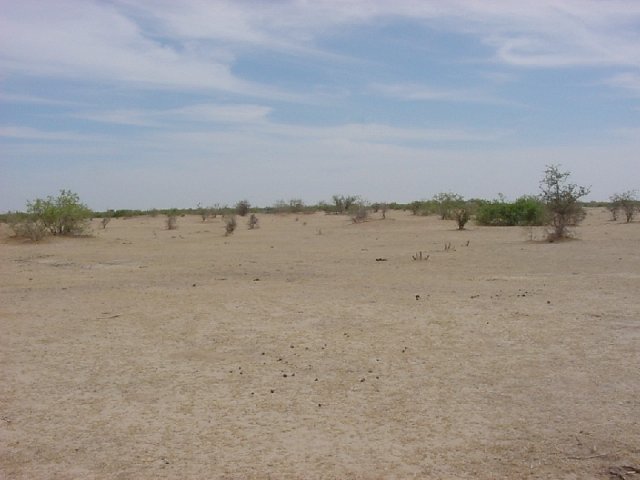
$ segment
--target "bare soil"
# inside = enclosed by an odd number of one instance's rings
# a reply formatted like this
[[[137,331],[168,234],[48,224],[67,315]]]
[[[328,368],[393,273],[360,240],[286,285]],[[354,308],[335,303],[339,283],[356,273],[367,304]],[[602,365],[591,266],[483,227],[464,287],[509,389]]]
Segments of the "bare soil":
[[[96,219],[91,238],[52,238],[35,245],[9,238],[7,226],[0,226],[0,479],[357,479],[640,478],[633,468],[640,467],[640,224],[610,223],[605,210],[592,209],[574,241],[551,244],[534,240],[544,234],[538,230],[471,226],[456,232],[454,223],[397,212],[356,226],[340,215],[260,215],[260,229],[249,230],[242,218],[235,234],[225,238],[222,219],[178,218],[178,230],[165,230],[165,217],[112,220],[104,231]]]

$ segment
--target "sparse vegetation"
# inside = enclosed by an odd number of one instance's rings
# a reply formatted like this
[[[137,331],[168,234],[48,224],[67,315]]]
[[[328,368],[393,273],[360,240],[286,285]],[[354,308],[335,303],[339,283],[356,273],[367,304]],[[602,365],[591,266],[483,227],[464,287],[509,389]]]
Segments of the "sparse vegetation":
[[[558,165],[551,165],[546,167],[543,178],[540,183],[541,197],[548,211],[548,223],[551,228],[548,238],[549,241],[559,240],[568,237],[570,234],[568,228],[579,224],[584,218],[586,214],[579,200],[590,192],[589,188],[567,182],[571,172],[561,172]]]
[[[302,213],[314,210],[314,207],[307,207],[301,199],[292,199],[288,201],[281,200],[277,201],[271,208],[265,210],[280,214],[291,213]]]
[[[197,210],[198,214],[201,218],[203,223],[207,221],[207,219],[213,216],[215,218],[214,208],[212,207],[204,207],[199,203],[197,206]]]

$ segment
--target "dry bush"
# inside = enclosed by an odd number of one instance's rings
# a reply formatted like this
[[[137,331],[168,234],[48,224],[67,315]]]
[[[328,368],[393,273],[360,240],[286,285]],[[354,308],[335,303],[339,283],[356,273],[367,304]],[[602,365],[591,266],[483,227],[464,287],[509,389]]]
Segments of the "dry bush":
[[[237,223],[235,215],[232,215],[225,218],[225,236],[229,236],[230,235],[234,232],[237,226]]]
[[[16,237],[26,238],[36,242],[43,239],[49,232],[48,229],[42,221],[32,218],[19,219],[9,219],[9,225]]]
[[[363,223],[368,219],[369,215],[369,211],[367,207],[363,204],[357,204],[352,207],[352,212],[351,219],[353,223]]]
[[[640,210],[640,204],[638,201],[635,191],[631,190],[619,194],[615,194],[609,198],[611,202],[609,209],[612,213],[613,221],[617,220],[617,215],[618,211],[622,211],[625,217],[626,223],[630,223],[633,219],[637,211]]]
[[[212,217],[212,215],[215,219],[214,211],[214,207],[204,207],[199,203],[197,206],[197,210],[202,220],[202,222],[206,222],[208,218]]]
[[[385,203],[384,203],[379,206],[379,207],[382,217],[382,219],[386,219],[386,214],[388,209],[388,205]]]
[[[111,221],[111,217],[103,217],[101,220],[101,225],[103,229],[106,229],[107,224]]]
[[[470,213],[467,207],[466,206],[457,208],[452,211],[452,214],[458,226],[458,230],[464,230],[465,225],[469,221],[470,217]]]
[[[166,221],[167,230],[173,230],[177,229],[177,216],[175,215],[168,215]]]
[[[248,228],[251,229],[259,228],[259,221],[256,215],[252,213],[248,221]]]

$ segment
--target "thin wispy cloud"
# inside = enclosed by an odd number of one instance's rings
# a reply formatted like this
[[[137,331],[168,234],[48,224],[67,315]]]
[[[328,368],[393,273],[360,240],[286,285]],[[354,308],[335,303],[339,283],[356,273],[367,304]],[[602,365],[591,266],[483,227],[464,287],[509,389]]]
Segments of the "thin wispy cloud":
[[[71,117],[95,122],[144,127],[171,128],[184,122],[197,123],[209,123],[232,124],[252,123],[264,121],[272,109],[266,106],[250,104],[196,104],[177,108],[160,110],[156,109],[132,109],[82,112],[73,112],[68,115]]]
[[[494,97],[488,94],[476,91],[457,89],[444,89],[434,88],[428,85],[408,84],[377,84],[373,83],[369,88],[371,92],[401,100],[412,101],[426,101],[472,103],[478,103],[500,105],[515,105],[515,102],[510,102],[506,100]]]
[[[34,104],[39,105],[62,106],[77,106],[82,103],[69,100],[61,100],[48,98],[25,94],[19,94],[3,92],[0,92],[0,102],[8,104]]]
[[[86,142],[98,140],[101,138],[95,135],[86,135],[74,132],[58,131],[46,131],[24,126],[0,126],[0,137],[17,140],[26,140],[50,142]]]
[[[640,72],[636,73],[629,73],[628,72],[614,75],[609,78],[605,80],[605,84],[617,88],[622,89],[626,93],[635,96],[640,97]]]

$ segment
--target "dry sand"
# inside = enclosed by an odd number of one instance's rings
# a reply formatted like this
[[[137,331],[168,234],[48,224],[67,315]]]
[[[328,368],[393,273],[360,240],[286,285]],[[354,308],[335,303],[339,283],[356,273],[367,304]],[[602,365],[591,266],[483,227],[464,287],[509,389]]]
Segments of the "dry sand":
[[[54,238],[35,245],[8,239],[6,226],[0,227],[0,326],[1,330],[0,479],[272,479],[640,478],[625,466],[640,466],[640,224],[612,224],[603,210],[593,209],[578,233],[578,240],[556,244],[529,242],[527,229],[476,227],[456,232],[454,223],[392,211],[388,218],[351,226],[345,217],[318,214],[294,216],[260,215],[261,229],[249,231],[243,218],[235,235],[225,238],[221,219],[179,218],[176,231],[165,230],[163,217],[113,220],[103,231],[95,221],[93,238]],[[419,250],[429,260],[412,260]]]

